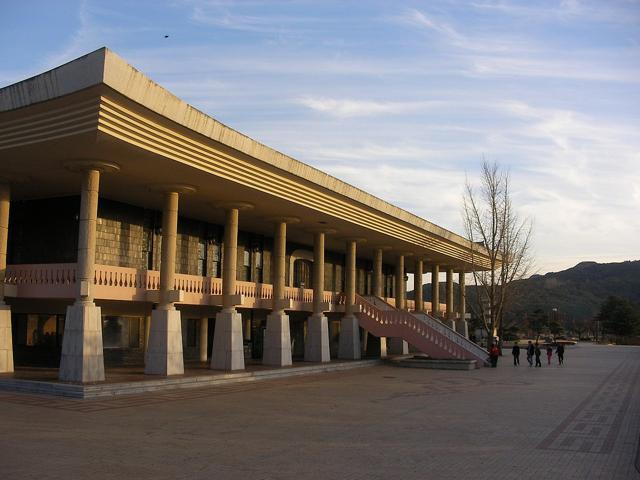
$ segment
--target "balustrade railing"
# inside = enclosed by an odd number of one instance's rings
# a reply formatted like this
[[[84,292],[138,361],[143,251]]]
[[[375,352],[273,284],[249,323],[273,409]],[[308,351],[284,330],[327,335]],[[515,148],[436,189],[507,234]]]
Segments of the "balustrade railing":
[[[67,264],[27,264],[7,265],[5,283],[16,287],[16,296],[27,298],[74,298],[76,294],[76,263]],[[147,301],[147,292],[160,289],[160,273],[157,271],[95,264],[93,295],[98,299]],[[184,291],[184,303],[205,305],[209,305],[209,295],[222,295],[222,279],[183,274],[176,274],[173,289]],[[237,281],[235,293],[244,297],[243,307],[267,307],[268,303],[263,302],[273,299],[273,288],[271,284]],[[303,308],[303,304],[311,304],[313,300],[313,289],[285,287],[285,298],[294,301],[294,309],[299,310]],[[336,305],[344,305],[344,299],[341,293],[324,291],[322,301]]]
[[[359,315],[362,326],[376,335],[382,336],[403,338],[421,351],[437,358],[472,358],[478,360],[479,364],[486,364],[488,352],[435,319],[425,314],[412,314],[406,311],[397,310],[379,298],[356,296],[356,302],[360,307]]]

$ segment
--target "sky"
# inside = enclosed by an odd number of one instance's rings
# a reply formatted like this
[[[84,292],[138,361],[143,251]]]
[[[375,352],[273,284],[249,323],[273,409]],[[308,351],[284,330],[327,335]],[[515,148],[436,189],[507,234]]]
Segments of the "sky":
[[[534,222],[533,249],[537,273],[562,270],[582,261],[609,262],[640,259],[640,0],[565,1],[466,0],[396,1],[280,0],[64,1],[0,0],[0,88],[47,70],[105,45],[158,83],[205,113],[253,138],[452,231],[463,235],[462,198],[466,179],[476,185],[483,160],[497,163],[510,172],[513,204],[520,215]]]

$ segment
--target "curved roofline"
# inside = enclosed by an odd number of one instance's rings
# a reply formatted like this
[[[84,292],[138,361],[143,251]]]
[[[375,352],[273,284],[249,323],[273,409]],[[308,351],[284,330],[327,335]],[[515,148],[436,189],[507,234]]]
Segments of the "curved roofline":
[[[18,109],[64,96],[100,84],[106,85],[129,99],[186,128],[302,179],[313,183],[424,230],[468,249],[472,248],[471,242],[466,238],[381,199],[363,190],[267,146],[231,128],[185,102],[149,78],[105,46],[90,53],[43,73],[0,89],[0,112]]]

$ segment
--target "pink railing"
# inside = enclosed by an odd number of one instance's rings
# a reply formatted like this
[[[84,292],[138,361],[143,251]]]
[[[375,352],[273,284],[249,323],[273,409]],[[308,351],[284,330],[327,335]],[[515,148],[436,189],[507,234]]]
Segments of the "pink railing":
[[[60,298],[71,299],[76,297],[76,263],[68,264],[24,264],[7,266],[5,283],[16,286],[16,296],[26,298]],[[147,291],[160,290],[160,273],[155,271],[95,264],[93,295],[98,299],[140,301],[147,301]],[[173,288],[184,292],[184,303],[198,305],[209,305],[211,301],[209,295],[222,295],[222,279],[182,274],[176,274]],[[269,302],[273,297],[273,288],[272,284],[236,281],[236,294],[244,296],[243,307],[254,307],[269,308]],[[294,310],[308,309],[308,305],[313,302],[313,290],[290,287],[285,287],[285,298],[292,300]],[[342,294],[334,292],[324,292],[323,301],[336,305],[344,304]]]
[[[5,274],[5,284],[15,285],[19,296],[30,298],[73,298],[76,294],[76,264],[35,264],[31,265],[8,265]]]
[[[414,315],[409,312],[395,309],[382,300],[374,297],[366,297],[356,296],[356,304],[360,306],[358,317],[362,327],[377,336],[394,337],[402,338],[421,351],[435,358],[473,359],[477,361],[478,366],[483,366],[487,359],[487,352],[472,342],[431,317],[423,314]]]

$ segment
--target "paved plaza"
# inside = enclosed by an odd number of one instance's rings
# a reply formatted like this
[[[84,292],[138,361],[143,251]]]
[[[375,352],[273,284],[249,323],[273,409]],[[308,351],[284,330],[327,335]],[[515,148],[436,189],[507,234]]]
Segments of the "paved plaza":
[[[486,368],[473,371],[440,371],[381,366],[309,376],[99,400],[80,400],[0,392],[0,478],[130,478],[373,479],[470,479],[475,478],[512,479],[640,479],[636,466],[640,431],[640,348],[580,345],[567,348],[565,367],[536,368],[511,366],[510,355],[503,356],[497,369]]]

